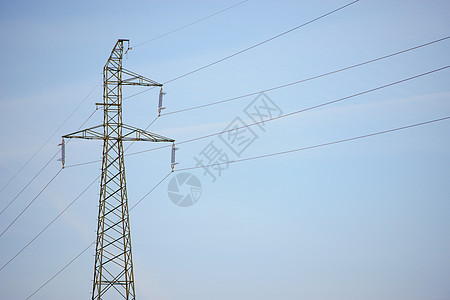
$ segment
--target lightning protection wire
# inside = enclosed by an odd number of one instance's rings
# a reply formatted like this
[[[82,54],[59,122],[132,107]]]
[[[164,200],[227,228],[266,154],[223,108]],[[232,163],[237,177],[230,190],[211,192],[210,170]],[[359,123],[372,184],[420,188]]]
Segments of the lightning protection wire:
[[[74,262],[83,254],[93,245],[96,243],[94,242],[93,242],[85,248],[75,257],[61,269],[54,275],[43,284],[37,289],[29,296],[26,298],[27,300],[34,296],[37,292],[38,292],[55,278],[61,273]]]
[[[135,48],[150,42],[161,38],[186,28],[203,21],[233,8],[242,4],[249,1],[250,0],[246,0],[240,2],[221,10],[202,18],[195,21],[182,26],[162,34],[153,38],[140,43],[132,47]]]

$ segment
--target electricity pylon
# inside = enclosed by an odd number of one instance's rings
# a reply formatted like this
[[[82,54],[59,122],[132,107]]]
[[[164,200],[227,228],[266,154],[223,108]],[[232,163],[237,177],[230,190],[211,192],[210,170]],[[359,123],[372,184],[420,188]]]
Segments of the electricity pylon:
[[[161,84],[122,68],[122,61],[124,49],[124,42],[128,43],[129,50],[129,41],[125,39],[119,39],[115,45],[109,58],[103,69],[103,103],[96,103],[103,106],[104,114],[104,124],[62,136],[64,138],[99,139],[104,141],[97,231],[93,288],[92,299],[101,299],[105,297],[129,299],[135,299],[135,292],[128,204],[125,174],[123,141],[175,142],[174,140],[127,125],[122,123],[122,85],[157,86],[161,88]]]

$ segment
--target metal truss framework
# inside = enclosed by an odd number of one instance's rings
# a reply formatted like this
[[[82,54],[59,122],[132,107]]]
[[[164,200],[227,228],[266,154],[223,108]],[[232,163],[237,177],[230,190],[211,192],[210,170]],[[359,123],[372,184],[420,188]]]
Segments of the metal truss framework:
[[[104,141],[97,231],[94,276],[92,299],[118,298],[129,299],[135,299],[135,292],[131,245],[131,240],[128,205],[124,160],[123,141],[175,142],[174,140],[127,125],[122,123],[122,85],[162,86],[162,84],[122,68],[122,61],[124,49],[124,42],[130,43],[125,39],[119,39],[115,45],[109,58],[103,70],[104,89],[103,94],[103,102],[96,105],[103,105],[104,115],[104,124],[62,136],[65,138],[99,139]]]

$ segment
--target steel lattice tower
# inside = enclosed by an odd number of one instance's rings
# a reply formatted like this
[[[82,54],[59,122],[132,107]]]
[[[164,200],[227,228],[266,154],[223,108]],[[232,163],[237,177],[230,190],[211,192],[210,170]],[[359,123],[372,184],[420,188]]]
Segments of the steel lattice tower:
[[[123,141],[175,142],[174,140],[123,124],[122,119],[122,85],[157,86],[163,86],[154,81],[122,68],[122,61],[124,50],[124,42],[130,43],[124,39],[119,39],[115,45],[109,58],[103,70],[103,103],[96,103],[103,106],[104,114],[104,124],[62,136],[66,138],[99,139],[104,141],[103,146],[103,154],[97,231],[95,261],[92,299],[118,298],[129,299],[135,299],[135,292],[128,204],[125,174]]]

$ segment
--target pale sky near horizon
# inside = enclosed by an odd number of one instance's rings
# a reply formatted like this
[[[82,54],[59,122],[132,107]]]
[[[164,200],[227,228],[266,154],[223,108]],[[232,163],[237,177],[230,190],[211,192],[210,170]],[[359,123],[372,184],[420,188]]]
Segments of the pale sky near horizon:
[[[212,167],[207,174],[202,168],[185,171],[201,182],[201,197],[190,207],[174,206],[169,197],[169,182],[182,173],[176,171],[130,212],[137,299],[325,299],[449,300],[450,294],[450,119],[435,123],[363,139],[278,156],[232,164],[220,172]],[[132,48],[123,62],[125,68],[162,83],[256,44],[335,9],[352,1],[250,1],[156,40],[151,39],[233,5],[240,1],[135,1],[128,3],[116,1],[17,1],[1,3],[0,18],[2,69],[0,91],[0,189],[4,186],[48,138],[49,142],[0,194],[0,210],[4,209],[56,153],[63,134],[77,131],[102,99],[102,69],[118,38],[130,39]],[[164,113],[249,94],[340,69],[449,36],[450,30],[450,6],[448,1],[362,0],[338,12],[236,56],[165,85]],[[228,145],[224,135],[178,145],[177,169],[194,167],[212,145],[231,160],[246,158],[331,142],[450,116],[450,68],[336,103],[250,128],[248,145]],[[149,131],[183,141],[223,130],[239,122],[252,123],[251,109],[263,97],[275,106],[274,114],[285,114],[351,95],[450,65],[450,38],[416,50],[314,80],[217,105],[159,117]],[[26,299],[95,239],[99,184],[97,180],[75,203],[36,240],[0,272],[0,299]],[[66,168],[0,238],[0,268],[72,202],[100,173],[101,163]],[[132,207],[170,171],[170,148],[163,149],[126,157],[128,200]],[[89,249],[30,299],[89,299],[92,287],[94,247]],[[58,155],[0,216],[0,234],[15,219],[61,168]],[[156,89],[124,100],[124,123],[144,129],[157,115],[158,93]],[[66,166],[102,159],[101,141],[73,140],[66,147]],[[102,112],[98,110],[82,128],[102,124]],[[133,144],[129,153],[161,146],[142,142]],[[141,87],[125,87],[124,97],[145,90]],[[87,96],[86,101],[50,139],[51,135]]]

